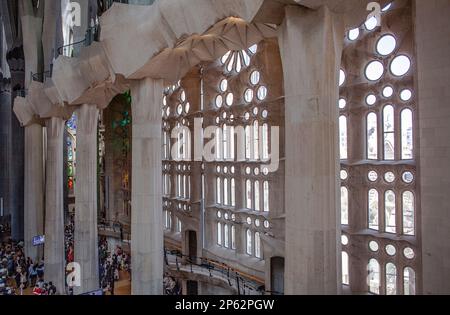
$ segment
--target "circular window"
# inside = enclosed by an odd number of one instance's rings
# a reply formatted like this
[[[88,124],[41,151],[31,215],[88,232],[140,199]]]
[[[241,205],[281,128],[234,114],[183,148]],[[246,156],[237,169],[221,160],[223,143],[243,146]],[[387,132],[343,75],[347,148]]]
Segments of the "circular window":
[[[221,211],[219,211],[217,212],[217,216],[219,219],[223,216],[222,215]]]
[[[183,107],[180,103],[177,108],[177,111],[178,115],[181,115],[183,111]]]
[[[216,107],[221,108],[223,104],[223,97],[220,95],[218,95],[215,100]]]
[[[227,79],[223,79],[220,84],[220,88],[221,92],[225,92],[228,88],[228,83]]]
[[[398,77],[403,76],[409,72],[411,66],[411,62],[409,58],[408,57],[404,55],[400,55],[400,56],[395,57],[391,63],[390,68],[391,72],[393,75]]]
[[[225,119],[227,118],[227,113],[225,112],[222,113],[222,118]]]
[[[360,33],[359,28],[357,28],[350,30],[348,33],[348,37],[350,41],[354,41],[358,38]]]
[[[251,225],[252,223],[252,219],[249,217],[247,217],[246,221],[248,225]]]
[[[390,245],[387,245],[385,249],[387,254],[390,256],[394,256],[396,253],[396,248],[392,245],[388,244]]]
[[[261,114],[264,119],[268,117],[268,111],[267,110],[263,110],[262,113],[263,114]]]
[[[408,184],[412,183],[414,179],[414,175],[411,172],[407,171],[402,174],[402,178],[403,182],[407,183]]]
[[[235,214],[232,214],[231,217],[232,221],[235,221],[236,219],[236,218]]]
[[[190,103],[188,103],[190,102],[186,103],[185,108],[185,112],[186,114],[189,113],[190,107]]]
[[[230,169],[231,173],[234,174],[235,172],[235,168],[233,165]]]
[[[388,98],[392,96],[394,91],[393,92],[393,88],[390,86],[386,86],[383,90],[383,96],[386,98]]]
[[[406,247],[403,251],[403,253],[405,257],[405,258],[409,259],[413,259],[415,256],[414,250],[412,248],[408,247]]]
[[[368,177],[369,181],[374,182],[378,179],[378,175],[377,172],[373,171],[371,171],[368,173]]]
[[[230,106],[233,104],[234,98],[233,93],[228,93],[226,97],[226,103],[229,107]]]
[[[227,221],[229,218],[229,214],[226,212],[225,211],[224,217]]]
[[[181,94],[180,98],[183,103],[186,99],[186,94],[184,90],[181,92]]]
[[[339,99],[339,107],[340,109],[344,109],[346,107],[347,103],[345,99],[344,98],[340,98],[342,99]]]
[[[341,170],[340,175],[341,180],[347,180],[348,176],[348,172],[345,170]]]
[[[244,115],[244,119],[247,120],[249,120],[250,116],[250,115],[247,111]]]
[[[260,82],[260,75],[259,71],[254,71],[251,73],[250,80],[251,84],[256,85]]]
[[[259,219],[255,219],[255,226],[258,227],[260,226],[260,220]]]
[[[264,223],[264,227],[268,229],[270,226],[270,224],[268,220],[265,220]]]
[[[248,103],[252,102],[254,95],[254,93],[252,89],[247,89],[244,94],[244,98],[247,103]]]
[[[225,166],[223,169],[224,174],[227,174],[228,172],[228,167]]]
[[[342,235],[341,237],[341,241],[342,245],[346,246],[347,244],[348,246],[349,241],[348,237],[346,235]]]
[[[259,87],[258,91],[257,95],[258,93],[258,98],[260,101],[264,100],[267,96],[267,88],[264,86],[260,86],[262,87]]]
[[[269,169],[266,167],[264,167],[262,171],[263,175],[267,176],[269,172]]]
[[[378,21],[376,17],[372,17],[366,21],[365,24],[366,29],[370,31],[374,30],[377,27]]]
[[[374,94],[370,94],[366,97],[366,101],[367,105],[371,106],[375,104],[377,100],[376,96]]]
[[[366,78],[371,81],[377,81],[383,76],[384,72],[384,68],[383,64],[379,61],[371,61],[366,67],[365,72]]]
[[[405,101],[409,101],[412,97],[412,91],[408,89],[405,89],[400,92],[400,96],[401,100],[407,102]]]
[[[246,167],[246,170],[245,171],[248,176],[251,172],[251,168],[250,167]]]
[[[377,252],[379,250],[379,246],[377,242],[375,241],[370,241],[369,244],[369,249],[373,252]]]
[[[396,46],[396,40],[394,36],[390,35],[384,35],[378,40],[376,50],[377,48],[377,51],[380,55],[385,56],[389,55],[395,50]]]
[[[221,172],[221,168],[222,167],[218,166],[216,168],[217,173],[220,173]]]
[[[345,74],[344,70],[341,69],[340,71],[339,80],[339,86],[342,86],[345,82],[346,78],[346,74]]]
[[[386,182],[391,183],[395,181],[395,176],[393,172],[386,172],[384,176]]]
[[[257,175],[255,176],[259,175],[260,170],[257,166],[254,170],[254,175]]]
[[[258,115],[258,108],[256,107],[254,108],[253,109],[253,115],[256,116]]]
[[[216,117],[216,124],[219,124],[220,122],[220,117]]]
[[[166,116],[169,117],[170,115],[170,107],[167,107],[166,112]]]

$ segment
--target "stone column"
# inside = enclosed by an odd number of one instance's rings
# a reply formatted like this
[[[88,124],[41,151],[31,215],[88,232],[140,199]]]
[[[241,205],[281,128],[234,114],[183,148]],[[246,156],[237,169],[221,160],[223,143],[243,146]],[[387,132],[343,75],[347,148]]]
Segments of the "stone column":
[[[80,263],[81,271],[81,286],[75,288],[75,293],[80,294],[99,289],[98,235],[97,220],[97,130],[99,111],[95,105],[90,105],[84,104],[77,111],[78,122],[77,137],[77,173],[75,187],[75,211],[74,256],[75,262]]]
[[[438,295],[445,294],[450,294],[450,245],[450,214],[449,210],[450,198],[450,170],[448,166],[450,158],[450,127],[449,123],[450,109],[448,100],[450,96],[450,69],[448,65],[448,57],[450,53],[450,47],[448,43],[450,32],[448,25],[448,17],[450,13],[450,2],[443,0],[434,0],[430,1],[415,1],[415,25],[417,49],[417,60],[412,62],[417,65],[417,80],[419,111],[415,115],[419,128],[416,138],[420,138],[420,151],[416,140],[415,145],[416,154],[420,154],[420,169],[418,181],[421,187],[420,198],[417,202],[417,228],[418,237],[422,236],[422,276],[420,270],[416,270],[416,279],[417,293]],[[420,290],[420,276],[423,281],[423,291]]]
[[[163,293],[163,234],[162,211],[162,198],[161,123],[161,112],[163,88],[162,80],[147,79],[133,82],[131,87],[132,97],[132,115],[133,119],[132,142],[132,224],[131,229],[132,233],[131,250],[132,276],[132,295],[158,295]]]
[[[64,121],[59,118],[51,118],[47,123],[47,156],[46,171],[47,175],[46,182],[46,204],[45,227],[45,280],[54,284],[60,294],[65,294],[65,260],[64,237],[64,220],[63,197],[63,147]]]
[[[32,239],[35,236],[44,234],[44,195],[43,138],[43,129],[41,125],[35,123],[25,127],[25,168],[24,207],[24,235],[25,255],[34,261],[42,259],[43,255],[43,250],[42,246],[33,246]]]
[[[279,40],[284,68],[286,136],[285,205],[286,209],[285,294],[336,294],[340,292],[341,281],[340,252],[340,213],[338,172],[339,168],[338,139],[338,77],[344,34],[344,28],[326,7],[322,7],[315,11],[299,7],[287,6],[286,16],[281,29]]]

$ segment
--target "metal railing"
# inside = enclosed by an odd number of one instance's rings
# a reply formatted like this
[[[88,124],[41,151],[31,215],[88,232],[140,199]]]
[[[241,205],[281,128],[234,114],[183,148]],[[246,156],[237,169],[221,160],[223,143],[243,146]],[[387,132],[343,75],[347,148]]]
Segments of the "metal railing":
[[[83,44],[86,47],[91,45],[94,41],[99,41],[100,29],[99,25],[94,25],[86,30],[85,37],[84,39],[70,44],[59,47],[57,50],[58,55],[63,55],[71,57],[75,57],[73,55],[74,50],[73,49],[75,46]]]
[[[212,260],[207,258],[184,255],[178,250],[170,250],[164,249],[164,259],[166,266],[171,267],[168,257],[175,258],[174,264],[177,271],[181,271],[181,267],[187,266],[188,270],[186,271],[193,273],[200,270],[207,274],[212,278],[220,278],[221,280],[228,281],[229,286],[235,288],[239,295],[281,295],[282,293],[271,291],[266,291],[263,282],[257,280],[223,263]]]

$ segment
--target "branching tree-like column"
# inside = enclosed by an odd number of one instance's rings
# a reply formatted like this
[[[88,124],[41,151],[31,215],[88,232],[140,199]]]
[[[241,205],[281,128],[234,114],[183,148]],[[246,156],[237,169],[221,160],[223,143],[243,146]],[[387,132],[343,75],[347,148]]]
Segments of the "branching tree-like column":
[[[328,8],[322,7],[315,11],[299,7],[287,6],[286,17],[281,29],[279,40],[284,68],[286,136],[286,165],[285,188],[286,225],[285,294],[336,294],[340,292],[340,249],[338,241],[340,240],[339,203],[339,190],[338,173],[339,167],[338,142],[338,78],[344,35],[344,24]]]
[[[132,295],[159,295],[163,293],[163,235],[162,212],[162,194],[161,125],[162,116],[161,111],[162,104],[163,84],[162,80],[155,80],[149,78],[134,82],[131,87],[132,95],[132,112],[133,116],[132,129],[132,223],[131,230],[132,235],[131,246],[132,280]]]
[[[74,258],[76,263],[80,264],[81,270],[81,287],[74,287],[74,294],[80,294],[99,289],[98,235],[97,220],[97,130],[99,111],[95,105],[90,105],[84,104],[77,111],[78,122],[77,137],[77,169],[75,189],[75,211]]]
[[[47,135],[46,192],[45,239],[45,281],[52,282],[56,286],[58,293],[65,294],[65,257],[64,238],[63,185],[64,185],[63,174],[64,120],[60,118],[54,117],[46,121],[47,127]]]

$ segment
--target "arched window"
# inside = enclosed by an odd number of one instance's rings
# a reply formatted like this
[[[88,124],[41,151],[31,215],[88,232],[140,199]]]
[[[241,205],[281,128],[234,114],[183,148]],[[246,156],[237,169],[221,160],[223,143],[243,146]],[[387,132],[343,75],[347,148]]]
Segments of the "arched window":
[[[388,190],[385,194],[385,231],[388,233],[396,233],[396,199],[395,194],[392,190]]]
[[[341,187],[341,224],[344,225],[348,225],[348,189],[345,187]]]
[[[246,208],[248,209],[252,209],[252,184],[250,180],[246,180]]]
[[[378,214],[379,204],[378,191],[374,189],[370,189],[368,195],[368,221],[369,229],[376,230],[380,229],[379,228],[379,218]]]
[[[256,211],[260,211],[260,188],[259,181],[256,180],[254,183],[254,210]]]
[[[370,160],[377,160],[378,158],[378,136],[377,115],[372,112],[367,115],[367,158]]]
[[[340,133],[339,131],[340,139],[340,160],[344,160],[348,158],[347,144],[347,117],[345,116],[340,116],[339,121],[339,127]]]
[[[251,136],[251,132],[252,128],[250,126],[246,126],[245,129],[245,157],[247,160],[251,159],[251,147],[252,143]]]
[[[221,182],[221,178],[219,177],[217,177],[216,182],[216,202],[217,204],[221,204],[221,186],[222,186]]]
[[[395,265],[391,263],[387,263],[386,266],[386,294],[389,295],[396,295],[397,293],[397,269]]]
[[[247,229],[246,234],[246,252],[248,255],[252,255],[253,254],[252,243],[252,233],[250,229]]]
[[[384,122],[383,126],[384,140],[383,138],[384,144],[384,160],[395,160],[395,139],[394,116],[394,109],[392,105],[386,105],[383,110],[383,122]]]
[[[403,228],[403,234],[406,235],[415,235],[415,200],[414,195],[413,193],[409,191],[405,191],[402,196]]]
[[[219,222],[217,224],[217,244],[221,246],[223,245],[222,238],[222,224],[223,223]]]
[[[380,266],[377,260],[375,259],[370,259],[368,266],[368,277],[369,291],[370,293],[379,294],[380,292]]]
[[[264,181],[263,185],[264,193],[264,197],[263,195],[264,201],[264,212],[269,212],[269,185],[268,181]]]
[[[264,123],[262,127],[262,157],[263,161],[267,161],[269,158],[269,128],[267,123]]]
[[[233,224],[231,227],[231,247],[234,251],[236,248],[236,244],[235,239],[236,241],[236,234],[235,236],[236,232],[235,227]]]
[[[256,257],[261,259],[262,258],[261,245],[260,233],[259,232],[255,232],[255,255]]]
[[[215,132],[216,142],[215,148],[216,152],[216,158],[218,161],[222,159],[222,132],[220,128],[216,128],[216,134]]]
[[[224,247],[229,248],[229,228],[228,224],[224,224]]]
[[[254,160],[259,160],[259,124],[257,120],[255,120],[253,124],[253,156]]]
[[[414,138],[413,137],[413,117],[411,109],[404,109],[401,113],[401,151],[402,149],[401,155],[403,160],[409,160],[413,159]]]
[[[347,253],[348,252],[343,251],[342,254],[342,283],[345,285],[349,285],[349,257]]]
[[[415,295],[416,293],[416,286],[415,282],[416,282],[415,276],[415,272],[412,268],[408,267],[407,266],[404,270],[403,280],[404,288],[404,295]]]
[[[223,197],[224,203],[225,206],[229,205],[229,199],[228,182],[228,178],[224,178],[223,183],[223,187],[224,193]]]
[[[231,206],[235,207],[234,206],[236,205],[235,196],[235,180],[233,177],[231,180]]]
[[[229,137],[228,128],[226,124],[224,124],[223,127],[223,131],[222,135],[223,139],[223,156],[224,160],[230,159],[229,158]]]

